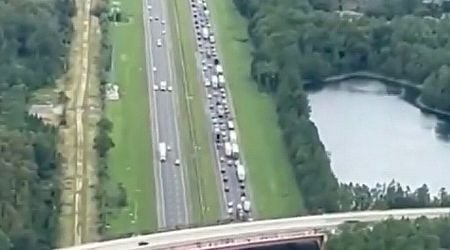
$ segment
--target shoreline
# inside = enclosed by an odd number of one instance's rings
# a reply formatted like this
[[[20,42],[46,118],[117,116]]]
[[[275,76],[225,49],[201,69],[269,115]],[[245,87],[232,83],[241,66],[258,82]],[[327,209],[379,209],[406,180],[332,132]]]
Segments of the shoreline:
[[[419,91],[419,94],[412,104],[418,108],[423,112],[430,113],[440,117],[445,117],[446,119],[450,119],[450,111],[440,109],[429,106],[424,103],[423,102],[421,97],[422,85],[415,84],[408,80],[404,79],[400,79],[389,77],[376,73],[365,71],[358,71],[356,72],[340,74],[328,77],[320,81],[320,83],[325,84],[340,82],[342,81],[355,79],[370,80],[376,80],[382,82],[386,84],[394,84],[399,86],[403,88],[408,88],[413,89]],[[304,85],[310,85],[314,83],[311,81],[306,81]]]

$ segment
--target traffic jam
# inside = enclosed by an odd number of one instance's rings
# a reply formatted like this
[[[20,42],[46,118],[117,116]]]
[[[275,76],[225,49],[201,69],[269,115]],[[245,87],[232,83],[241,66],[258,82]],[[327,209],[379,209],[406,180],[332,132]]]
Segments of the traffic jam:
[[[200,55],[200,66],[202,73],[208,107],[208,114],[210,115],[216,156],[218,163],[222,187],[224,192],[226,210],[229,217],[243,221],[251,221],[251,203],[248,197],[245,184],[246,178],[246,172],[241,158],[237,137],[235,123],[232,113],[231,106],[225,85],[226,81],[224,74],[223,67],[217,54],[216,44],[216,40],[210,19],[210,13],[207,5],[206,0],[191,0],[191,9],[197,44],[197,49]]]

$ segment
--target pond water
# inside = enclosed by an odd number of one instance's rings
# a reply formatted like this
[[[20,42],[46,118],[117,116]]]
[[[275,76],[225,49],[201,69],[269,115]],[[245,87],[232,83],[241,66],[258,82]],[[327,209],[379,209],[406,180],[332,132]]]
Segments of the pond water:
[[[309,98],[312,111],[311,116],[319,131],[320,137],[329,154],[333,171],[341,182],[357,182],[373,186],[377,183],[390,182],[393,178],[404,186],[408,185],[413,189],[420,187],[424,183],[428,185],[432,194],[436,194],[440,187],[450,188],[450,123],[439,119],[432,115],[425,115],[417,108],[401,98],[401,89],[387,86],[377,81],[359,80],[350,80],[334,84],[329,84],[320,90],[309,93]]]

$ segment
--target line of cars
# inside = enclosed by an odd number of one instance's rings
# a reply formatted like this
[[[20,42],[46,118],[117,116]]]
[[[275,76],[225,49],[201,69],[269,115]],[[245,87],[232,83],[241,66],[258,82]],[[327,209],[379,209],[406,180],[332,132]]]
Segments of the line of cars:
[[[216,41],[210,20],[210,13],[207,5],[206,0],[191,0],[191,9],[196,36],[197,45],[197,49],[200,55],[200,67],[202,72],[208,106],[208,112],[211,118],[213,136],[215,149],[222,180],[222,184],[225,194],[227,214],[231,217],[246,221],[251,221],[251,203],[248,197],[245,184],[246,174],[245,168],[241,160],[242,157],[240,153],[235,124],[231,110],[231,104],[228,99],[227,91],[225,87],[226,81],[224,74],[223,67],[217,54]]]

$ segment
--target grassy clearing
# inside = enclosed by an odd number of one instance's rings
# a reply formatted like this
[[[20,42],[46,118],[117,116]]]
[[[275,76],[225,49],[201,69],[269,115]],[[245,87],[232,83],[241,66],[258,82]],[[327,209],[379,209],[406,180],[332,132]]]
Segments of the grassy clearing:
[[[116,102],[108,102],[106,110],[107,115],[114,125],[112,136],[115,146],[110,152],[108,161],[111,180],[115,183],[123,183],[127,191],[128,206],[120,211],[116,211],[109,219],[111,235],[157,228],[156,203],[153,170],[151,138],[149,116],[148,95],[146,79],[144,47],[144,36],[142,14],[142,0],[120,0],[124,13],[131,16],[130,22],[126,24],[115,25],[111,28],[114,51],[114,81],[120,86],[121,100]]]
[[[181,41],[174,44],[173,53],[176,60],[176,73],[179,84],[183,93],[179,94],[181,112],[183,144],[184,151],[189,168],[188,167],[189,190],[192,210],[192,222],[199,224],[208,224],[217,221],[220,217],[220,212],[219,191],[217,187],[217,179],[214,168],[213,159],[213,153],[210,143],[211,139],[208,134],[210,130],[207,123],[203,99],[202,86],[196,65],[195,52],[195,41],[193,36],[190,16],[189,1],[175,0],[177,1],[170,1],[169,9],[172,20],[171,24],[171,28],[174,41]]]
[[[269,96],[259,92],[250,76],[251,46],[248,42],[242,42],[248,38],[246,20],[240,16],[234,7],[231,0],[210,0],[209,4],[217,33],[220,53],[223,58],[224,68],[229,86],[233,99],[233,103],[237,118],[240,135],[240,141],[242,145],[251,183],[252,194],[256,206],[258,218],[268,218],[292,216],[300,214],[303,210],[303,205],[300,193],[296,185],[294,172],[289,163],[277,121],[277,117],[273,101]]]

